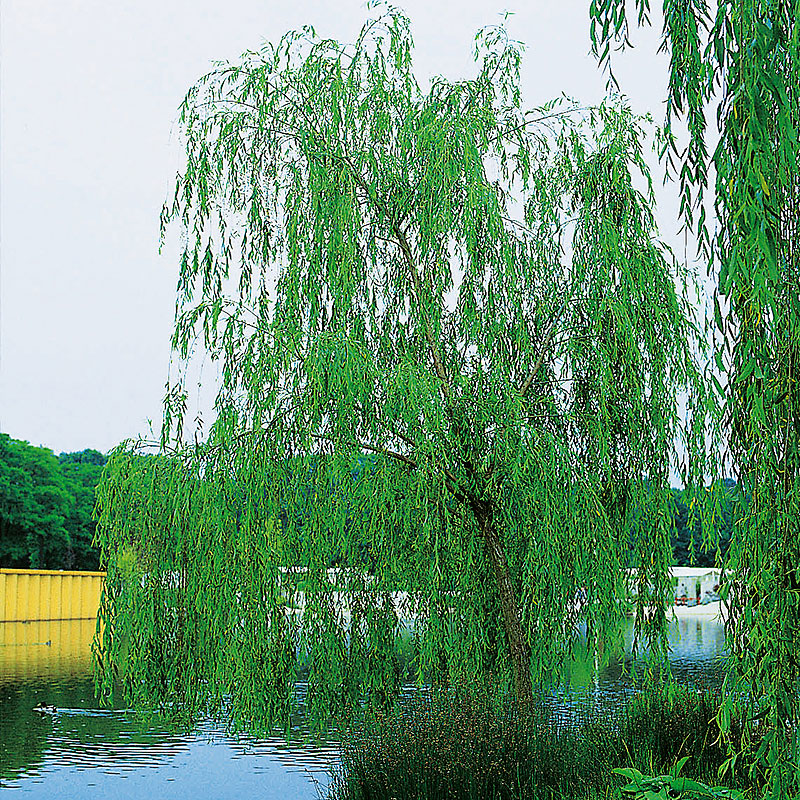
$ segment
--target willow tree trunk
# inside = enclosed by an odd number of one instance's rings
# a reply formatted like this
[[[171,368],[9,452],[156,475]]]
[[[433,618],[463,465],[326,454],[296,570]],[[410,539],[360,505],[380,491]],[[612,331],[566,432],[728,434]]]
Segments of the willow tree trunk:
[[[483,507],[473,507],[492,567],[498,591],[504,627],[508,643],[513,671],[516,699],[524,708],[532,705],[533,695],[530,671],[530,647],[522,625],[521,615],[504,548],[494,524],[491,508]]]

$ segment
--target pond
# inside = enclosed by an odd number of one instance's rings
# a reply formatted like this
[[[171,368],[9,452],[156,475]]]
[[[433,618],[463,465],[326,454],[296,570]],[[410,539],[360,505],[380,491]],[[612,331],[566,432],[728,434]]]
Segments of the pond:
[[[257,797],[267,800],[314,800],[323,794],[336,759],[336,748],[287,742],[283,738],[257,739],[227,736],[224,729],[207,722],[186,734],[141,724],[123,709],[100,709],[93,695],[90,645],[95,626],[94,620],[49,622],[0,623],[0,785],[8,795],[50,799],[54,797],[108,798],[182,798],[194,796],[223,800]],[[719,682],[725,637],[721,623],[707,615],[677,619],[670,630],[672,671],[679,680],[693,684],[715,685]],[[552,693],[550,702],[565,715],[582,704],[612,703],[631,691],[628,655],[605,658],[597,674],[592,668],[593,659],[578,659],[570,664],[564,685]],[[39,701],[55,705],[59,710],[54,716],[40,716],[31,710]],[[631,636],[628,630],[625,637],[629,652]]]

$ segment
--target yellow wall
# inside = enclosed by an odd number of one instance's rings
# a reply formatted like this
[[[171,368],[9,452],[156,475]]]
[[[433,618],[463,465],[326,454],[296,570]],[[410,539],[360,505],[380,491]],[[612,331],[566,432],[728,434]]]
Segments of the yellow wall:
[[[89,619],[97,617],[104,572],[0,569],[0,622],[43,620]]]

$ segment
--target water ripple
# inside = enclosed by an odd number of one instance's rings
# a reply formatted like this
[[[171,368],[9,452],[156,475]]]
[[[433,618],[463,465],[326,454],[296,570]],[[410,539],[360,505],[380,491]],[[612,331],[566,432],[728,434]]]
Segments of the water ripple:
[[[89,646],[93,625],[73,630],[72,623],[49,623],[27,633],[38,641],[53,641],[54,646],[0,647],[0,785],[5,789],[23,789],[29,800],[75,797],[100,800],[120,795],[137,800],[169,800],[195,796],[218,800],[257,796],[266,800],[315,799],[339,760],[336,743],[321,745],[275,737],[230,736],[223,727],[208,719],[189,732],[177,733],[143,722],[123,708],[98,709],[94,697]],[[619,704],[619,697],[631,693],[630,661],[613,661],[598,675],[578,664],[563,685],[555,686],[546,702],[565,726],[590,709]],[[714,683],[721,672],[722,626],[691,621],[677,627],[672,640],[672,672],[682,681]],[[56,715],[41,717],[30,710],[39,701],[57,705]],[[81,652],[64,652],[65,642],[83,642]],[[293,731],[300,739],[309,732],[300,726]],[[0,640],[5,635],[0,623]]]

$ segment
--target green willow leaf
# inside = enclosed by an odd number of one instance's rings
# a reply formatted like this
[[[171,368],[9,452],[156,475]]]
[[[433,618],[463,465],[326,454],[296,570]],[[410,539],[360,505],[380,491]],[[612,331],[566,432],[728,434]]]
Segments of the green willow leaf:
[[[795,0],[720,0],[712,20],[704,0],[664,0],[663,48],[671,56],[665,138],[671,143],[673,117],[687,123],[689,142],[677,165],[671,160],[678,151],[666,151],[669,169],[678,169],[682,197],[681,214],[690,228],[698,207],[699,239],[709,259],[709,270],[717,279],[717,295],[714,299],[718,354],[730,354],[724,410],[733,462],[747,502],[742,504],[726,569],[729,582],[724,594],[730,609],[727,630],[731,653],[728,702],[720,711],[719,722],[733,750],[731,763],[744,763],[764,782],[771,797],[800,795],[800,606],[796,601],[800,555],[800,394],[797,375],[800,370],[800,184],[798,132],[800,125],[800,4]],[[606,60],[613,39],[627,37],[626,25],[608,22],[624,14],[624,0],[593,1],[590,6],[594,49]],[[718,143],[709,157],[706,147],[706,112],[717,100]],[[707,230],[701,208],[713,173],[715,232]],[[731,730],[732,718],[746,719],[742,736]]]

